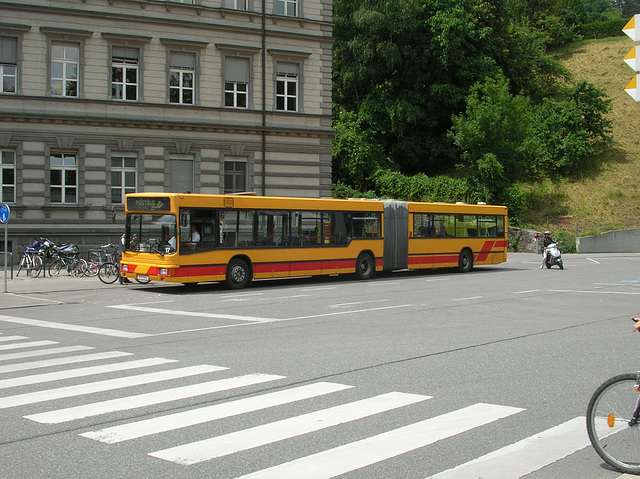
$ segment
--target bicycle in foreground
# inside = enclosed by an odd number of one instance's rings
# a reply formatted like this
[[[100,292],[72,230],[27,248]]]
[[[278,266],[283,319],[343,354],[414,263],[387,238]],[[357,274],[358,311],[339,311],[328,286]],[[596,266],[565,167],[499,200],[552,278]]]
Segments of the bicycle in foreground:
[[[640,371],[636,373],[628,373],[615,376],[607,380],[598,387],[590,399],[586,415],[588,435],[595,450],[604,461],[617,470],[631,474],[640,475]],[[640,322],[635,319],[636,323],[634,330],[640,329]]]
[[[105,262],[100,265],[97,270],[97,275],[100,281],[106,284],[111,284],[120,278],[120,270],[119,263],[115,262]],[[136,281],[141,284],[147,284],[150,282],[150,278],[143,279],[137,276]]]

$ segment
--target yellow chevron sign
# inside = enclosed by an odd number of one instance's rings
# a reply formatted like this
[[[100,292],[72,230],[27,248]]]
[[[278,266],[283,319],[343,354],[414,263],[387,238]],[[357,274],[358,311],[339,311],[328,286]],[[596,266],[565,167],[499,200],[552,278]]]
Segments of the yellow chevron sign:
[[[635,14],[623,28],[622,31],[626,34],[635,42],[640,42],[640,14]]]
[[[634,71],[639,72],[640,70],[640,60],[637,49],[637,46],[634,46],[625,57],[624,60]]]
[[[640,101],[640,92],[638,88],[638,77],[640,77],[640,75],[636,74],[633,78],[625,88],[625,91],[636,101]]]

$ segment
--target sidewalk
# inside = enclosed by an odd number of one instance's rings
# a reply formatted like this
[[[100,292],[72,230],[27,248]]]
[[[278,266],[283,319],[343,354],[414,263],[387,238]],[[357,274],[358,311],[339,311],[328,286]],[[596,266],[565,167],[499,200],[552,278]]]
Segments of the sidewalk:
[[[114,288],[120,286],[117,282],[111,285],[104,284],[96,277],[84,277],[74,278],[65,274],[58,277],[41,276],[34,278],[27,276],[25,271],[21,271],[19,276],[15,276],[18,269],[14,269],[14,275],[11,279],[11,271],[7,270],[7,280],[5,289],[4,269],[0,266],[0,310],[45,305],[60,302],[50,293],[65,293],[63,292]]]

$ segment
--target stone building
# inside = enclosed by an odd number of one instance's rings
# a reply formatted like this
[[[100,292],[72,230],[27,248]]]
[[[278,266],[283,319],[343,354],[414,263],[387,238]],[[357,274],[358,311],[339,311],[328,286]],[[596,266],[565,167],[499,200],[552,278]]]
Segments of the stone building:
[[[56,241],[76,242],[82,247],[115,240],[122,230],[124,195],[129,192],[183,192],[214,193],[254,191],[258,194],[312,197],[329,196],[331,184],[331,86],[332,0],[22,0],[0,2],[0,182],[1,202],[10,206],[9,245],[14,254],[35,237],[45,236]]]

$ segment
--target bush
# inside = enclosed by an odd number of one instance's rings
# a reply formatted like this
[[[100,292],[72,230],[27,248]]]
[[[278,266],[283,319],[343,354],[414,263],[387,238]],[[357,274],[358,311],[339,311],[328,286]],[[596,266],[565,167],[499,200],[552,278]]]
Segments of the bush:
[[[621,19],[619,20],[614,20],[580,25],[576,27],[576,33],[577,33],[585,38],[590,39],[618,36],[624,35],[622,29],[628,21],[628,19]]]

